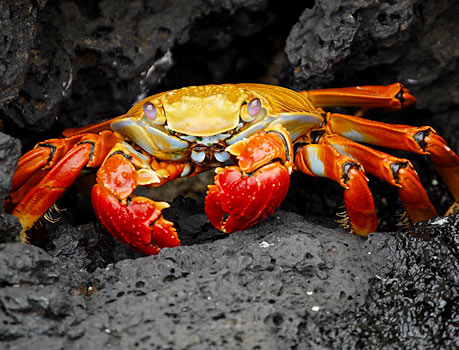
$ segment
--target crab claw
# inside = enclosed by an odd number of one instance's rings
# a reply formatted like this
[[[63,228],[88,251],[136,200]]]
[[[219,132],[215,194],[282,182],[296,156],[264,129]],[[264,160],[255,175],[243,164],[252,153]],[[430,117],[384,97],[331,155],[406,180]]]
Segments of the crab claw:
[[[215,177],[215,185],[209,185],[205,205],[205,210],[208,218],[212,225],[223,232],[230,233],[242,230],[254,225],[273,213],[280,205],[285,198],[288,191],[290,180],[290,176],[287,168],[278,162],[274,162],[263,166],[251,174],[244,174],[239,167],[235,166],[217,169],[217,174]]]
[[[263,220],[277,209],[285,198],[287,194],[290,182],[291,165],[290,156],[293,152],[290,137],[286,129],[279,125],[274,125],[245,139],[237,142],[227,148],[228,152],[237,157],[239,166],[231,166],[224,168],[218,168],[215,178],[215,185],[209,185],[205,205],[205,210],[209,220],[217,229],[229,233],[245,229]]]
[[[111,194],[101,185],[97,184],[93,187],[92,194],[92,200],[94,209],[98,217],[102,223],[112,235],[120,241],[145,254],[151,255],[158,254],[161,248],[179,246],[180,242],[172,222],[165,220],[161,214],[162,210],[169,207],[169,204],[162,202],[155,202],[147,198],[138,196],[132,196],[124,203]]]

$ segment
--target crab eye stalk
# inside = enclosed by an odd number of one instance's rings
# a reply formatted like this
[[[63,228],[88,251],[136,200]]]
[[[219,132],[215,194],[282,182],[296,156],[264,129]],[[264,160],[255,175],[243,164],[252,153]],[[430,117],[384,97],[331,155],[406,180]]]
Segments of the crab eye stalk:
[[[157,117],[157,110],[154,104],[148,101],[144,103],[143,108],[144,113],[146,117],[152,121],[155,121]]]
[[[161,113],[161,109],[157,107],[154,103],[148,101],[146,102],[145,102],[143,106],[144,118],[145,118],[150,122],[154,124],[160,125],[165,124],[165,117],[163,113]]]
[[[260,112],[261,110],[261,103],[260,99],[256,98],[252,100],[246,105],[245,105],[241,114],[241,119],[245,122],[250,122],[254,120]]]
[[[255,117],[261,110],[261,102],[258,98],[254,98],[248,105],[248,112],[250,116]]]

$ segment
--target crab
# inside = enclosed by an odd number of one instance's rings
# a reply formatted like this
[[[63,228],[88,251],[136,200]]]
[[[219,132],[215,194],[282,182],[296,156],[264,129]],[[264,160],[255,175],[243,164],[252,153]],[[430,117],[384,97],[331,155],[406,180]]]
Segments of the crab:
[[[430,126],[416,127],[404,125],[393,125],[361,118],[363,111],[374,108],[397,110],[414,105],[416,100],[402,84],[323,89],[297,92],[283,87],[249,83],[194,86],[163,92],[146,98],[137,103],[124,115],[91,126],[65,130],[62,137],[41,142],[21,157],[12,181],[12,190],[4,206],[18,218],[22,226],[21,239],[28,242],[28,233],[55,203],[62,194],[77,178],[82,170],[97,170],[97,181],[91,192],[92,205],[103,226],[118,240],[145,254],[158,254],[162,248],[179,246],[180,240],[172,222],[165,219],[162,212],[170,204],[135,195],[134,190],[139,186],[158,187],[176,178],[191,176],[215,168],[214,184],[209,185],[205,202],[205,210],[210,223],[218,229],[228,233],[243,230],[260,222],[276,210],[287,195],[292,171],[299,171],[308,175],[329,178],[344,187],[345,219],[351,233],[366,236],[377,229],[377,220],[373,198],[367,184],[366,172],[384,180],[396,187],[410,222],[425,221],[437,215],[410,161],[373,149],[366,145],[375,145],[427,155],[453,195],[455,201],[448,212],[458,209],[459,195],[459,158]],[[326,112],[321,108],[352,105],[361,108],[358,116]]]

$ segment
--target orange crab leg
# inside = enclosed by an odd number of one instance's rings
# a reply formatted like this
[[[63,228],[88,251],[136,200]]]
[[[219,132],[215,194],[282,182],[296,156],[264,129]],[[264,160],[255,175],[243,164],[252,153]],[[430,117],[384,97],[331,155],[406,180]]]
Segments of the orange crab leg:
[[[398,188],[398,192],[409,218],[412,223],[420,221],[425,221],[437,215],[436,211],[429,199],[426,192],[423,187],[417,174],[412,165],[408,160],[395,157],[388,154],[365,146],[337,135],[328,135],[321,141],[333,147],[340,153],[351,157],[359,161],[368,173],[380,178]]]
[[[174,247],[181,244],[172,222],[165,220],[162,215],[162,210],[170,206],[164,202],[156,202],[144,197],[131,195],[138,185],[154,186],[162,184],[174,178],[185,165],[178,163],[162,167],[155,163],[159,170],[167,170],[157,172],[150,167],[150,159],[146,159],[135,150],[126,145],[118,144],[111,152],[97,174],[97,182],[92,191],[92,201],[95,212],[99,219],[111,234],[120,241],[145,254],[158,254],[162,247]]]
[[[228,152],[237,157],[239,166],[228,166],[224,168],[217,168],[214,185],[209,185],[205,205],[205,210],[210,222],[219,230],[230,233],[250,227],[263,220],[278,208],[287,194],[290,182],[291,160],[293,152],[290,137],[286,129],[279,125],[275,125],[246,139],[239,141],[227,148]]]
[[[431,161],[451,192],[456,202],[453,206],[456,206],[459,201],[459,157],[448,146],[445,140],[438,135],[434,129],[428,126],[416,127],[404,125],[394,125],[341,114],[329,114],[327,117],[327,126],[328,132],[338,134],[352,140],[395,149],[408,151],[416,153],[429,155]]]
[[[308,175],[328,178],[340,184],[345,190],[344,195],[347,215],[348,215],[351,232],[356,233],[362,236],[368,236],[368,234],[375,231],[377,227],[377,220],[373,198],[367,184],[367,180],[364,169],[353,159],[338,152],[329,145],[321,144],[304,144],[299,142],[294,145],[296,150],[295,157],[295,168]]]
[[[77,135],[79,136],[63,139],[51,139],[37,144],[33,149],[22,156],[18,161],[17,170],[14,175],[12,181],[12,193],[23,185],[35,173],[40,170],[45,170],[54,166],[75,144],[81,140],[82,135]]]
[[[36,221],[42,217],[46,212],[57,200],[68,187],[73,183],[84,166],[94,167],[100,165],[108,151],[118,139],[112,133],[107,131],[98,135],[92,134],[80,135],[79,142],[74,144],[72,148],[57,162],[53,159],[48,162],[54,163],[50,169],[44,172],[42,169],[36,174],[31,173],[31,169],[37,168],[36,164],[41,164],[41,161],[35,162],[25,161],[18,170],[22,180],[21,172],[30,173],[32,185],[29,181],[22,181],[28,190],[22,198],[15,197],[19,201],[12,212],[19,220],[22,226],[21,237],[23,241],[27,241],[26,231],[34,226]],[[48,140],[46,148],[50,145],[52,140]],[[32,150],[30,154],[37,154],[36,150]],[[25,155],[24,159],[30,159],[29,155]],[[31,167],[27,166],[32,163],[35,165]],[[70,145],[75,140],[71,140]],[[58,145],[54,148],[59,149]],[[17,190],[21,191],[21,187]]]
[[[398,110],[415,104],[416,100],[401,83],[396,83],[386,86],[374,85],[376,86],[362,86],[341,88],[319,89],[299,92],[303,95],[310,99],[316,107],[351,107],[374,108],[384,108]]]

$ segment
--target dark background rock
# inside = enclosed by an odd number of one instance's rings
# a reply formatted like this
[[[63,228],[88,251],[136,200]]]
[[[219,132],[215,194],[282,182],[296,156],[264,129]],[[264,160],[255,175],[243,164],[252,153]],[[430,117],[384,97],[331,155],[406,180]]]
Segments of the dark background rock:
[[[11,179],[16,168],[17,162],[20,156],[20,141],[6,134],[0,132],[0,196],[2,200],[8,196],[11,188]],[[0,213],[0,242],[9,241],[14,241],[19,239],[20,225],[16,217],[10,215],[5,213],[2,206]]]
[[[343,206],[342,189],[330,181],[294,174],[289,195],[279,211],[258,226],[228,237],[212,227],[203,213],[203,196],[177,197],[164,215],[177,223],[183,246],[164,250],[156,257],[141,257],[109,236],[96,220],[87,197],[71,190],[57,204],[64,209],[59,224],[44,223],[46,238],[33,241],[37,246],[12,243],[20,231],[17,219],[0,211],[0,241],[0,275],[0,343],[4,349],[144,348],[169,349],[363,349],[451,349],[459,343],[459,316],[458,215],[415,225],[411,230],[396,233],[396,216],[403,212],[395,189],[377,179],[370,178],[380,221],[379,230],[388,232],[372,234],[368,240],[352,236],[337,228],[335,213]],[[283,2],[263,0],[213,1],[43,1],[5,0],[0,5],[0,131],[0,189],[0,198],[6,198],[19,152],[19,138],[25,152],[38,141],[59,135],[64,128],[84,125],[124,113],[138,98],[164,90],[195,84],[251,81],[281,84],[295,89],[404,82],[419,99],[416,109],[394,114],[374,113],[368,117],[389,122],[433,126],[459,152],[458,103],[458,1],[409,0],[384,2],[375,0]],[[453,200],[425,157],[390,151],[398,156],[411,158],[434,205],[442,214]]]
[[[385,85],[398,80],[402,82],[419,98],[418,107],[436,111],[443,110],[459,103],[458,85],[450,82],[457,81],[459,49],[457,45],[459,22],[455,19],[459,9],[459,4],[453,1],[415,0],[390,1],[362,0],[360,1],[317,1],[313,9],[306,9],[292,29],[286,43],[286,59],[284,67],[287,71],[280,75],[281,80],[297,89],[320,88],[326,86],[346,86],[360,80],[360,85],[371,84],[376,79]]]

